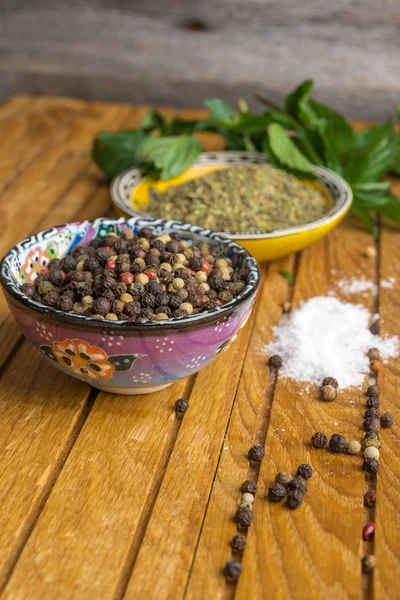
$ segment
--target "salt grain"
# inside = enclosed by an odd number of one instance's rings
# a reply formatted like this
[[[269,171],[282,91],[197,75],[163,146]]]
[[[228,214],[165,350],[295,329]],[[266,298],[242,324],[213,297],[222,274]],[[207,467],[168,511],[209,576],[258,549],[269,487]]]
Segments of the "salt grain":
[[[264,348],[270,355],[279,354],[284,362],[278,375],[300,381],[318,384],[328,375],[337,379],[341,388],[354,386],[358,387],[363,384],[365,375],[368,371],[369,362],[366,354],[369,348],[374,347],[379,349],[382,359],[396,356],[399,349],[399,341],[397,337],[383,339],[369,331],[369,311],[362,306],[343,302],[333,297],[315,297],[302,304],[298,309],[282,317],[278,326],[273,329],[275,340]]]

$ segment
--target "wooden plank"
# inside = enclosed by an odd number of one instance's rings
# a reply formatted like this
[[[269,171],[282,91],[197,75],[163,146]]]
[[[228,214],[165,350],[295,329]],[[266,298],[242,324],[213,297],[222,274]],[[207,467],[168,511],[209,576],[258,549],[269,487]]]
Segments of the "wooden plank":
[[[337,402],[327,403],[319,401],[316,390],[312,389],[309,394],[299,395],[304,387],[293,381],[278,378],[266,442],[266,456],[261,466],[253,520],[243,561],[243,572],[239,581],[236,598],[240,600],[250,597],[284,599],[323,598],[358,599],[360,595],[361,572],[360,562],[364,480],[360,459],[312,449],[309,441],[314,431],[324,431],[328,437],[334,433],[342,433],[348,439],[359,438],[364,400],[361,393],[342,391]],[[305,250],[302,255],[294,293],[294,306],[307,298],[325,294],[330,290],[335,279],[344,276],[373,278],[374,264],[363,257],[363,249],[372,242],[370,235],[362,230],[355,232],[354,226],[347,224],[332,232],[327,238]],[[295,472],[299,463],[310,463],[315,471],[304,504],[298,511],[291,511],[280,505],[269,503],[266,499],[268,487],[278,471]],[[371,306],[371,296],[354,296],[350,300]]]
[[[137,109],[115,106],[107,112],[107,105],[104,105],[104,118],[96,105],[92,123],[90,119],[93,109],[88,108],[83,116],[83,124],[78,121],[75,125],[76,139],[73,130],[69,135],[65,149],[61,147],[51,151],[61,155],[64,151],[68,157],[68,169],[64,172],[51,173],[49,177],[58,178],[49,187],[38,211],[36,203],[27,207],[25,231],[21,231],[18,213],[13,218],[8,235],[10,245],[35,230],[42,229],[65,222],[97,217],[105,214],[110,205],[108,184],[97,168],[83,153],[83,148],[89,149],[93,138],[98,128],[122,126],[131,127],[137,126],[147,108],[141,107]],[[4,363],[21,333],[10,315],[3,294],[0,298],[0,368]],[[39,158],[35,163],[31,181],[38,186],[47,175],[47,163]],[[25,172],[12,188],[18,196],[24,193]],[[2,200],[7,204],[11,202],[10,194],[6,193],[0,196],[0,213]],[[60,106],[60,100],[54,106]],[[4,244],[3,252],[7,249]],[[47,158],[49,153],[45,152]]]
[[[254,469],[248,466],[247,451],[254,443],[263,443],[270,412],[270,405],[273,393],[273,380],[269,376],[269,371],[263,346],[272,340],[272,327],[279,321],[282,313],[282,303],[289,298],[289,282],[278,274],[282,270],[293,271],[294,255],[292,257],[271,263],[265,283],[261,293],[259,309],[254,320],[254,324],[228,429],[200,536],[192,568],[185,598],[190,599],[205,598],[222,599],[227,592],[225,579],[222,573],[222,567],[231,557],[231,549],[229,543],[237,529],[232,518],[237,508],[240,498],[240,486],[243,481],[255,477]]]
[[[92,410],[63,470],[53,489],[41,516],[23,552],[3,595],[4,598],[26,597],[33,598],[114,598],[124,578],[124,569],[128,569],[139,544],[171,451],[181,420],[176,415],[173,407],[176,399],[190,389],[190,381],[181,381],[158,393],[145,396],[131,397],[100,394],[96,400]]]
[[[33,93],[52,93],[118,101],[198,106],[205,97],[221,96],[233,102],[242,96],[254,102],[254,93],[261,92],[272,94],[279,102],[295,83],[312,77],[318,82],[318,98],[353,116],[386,119],[398,102],[400,87],[398,75],[398,5],[392,0],[353,2],[342,0],[328,5],[324,0],[314,0],[304,5],[294,0],[269,0],[268,4],[253,0],[247,1],[245,18],[241,0],[228,0],[218,3],[204,0],[193,7],[183,0],[152,0],[130,3],[125,1],[89,0],[83,4],[75,1],[69,11],[61,0],[43,0],[38,4],[23,0],[2,0],[3,7],[0,52],[1,94],[6,95],[18,91],[29,90]],[[88,43],[96,31],[96,44]]]
[[[85,419],[88,409],[89,387],[47,366],[37,352],[25,341],[13,359],[1,381],[0,394],[0,445],[2,449],[0,456],[0,590],[5,583],[44,504],[52,486],[62,467]]]
[[[398,360],[390,359],[380,371],[378,381],[381,391],[381,413],[389,412],[395,417],[395,425],[390,429],[380,431],[382,446],[380,458],[380,468],[376,480],[377,499],[376,504],[376,527],[374,548],[377,565],[373,578],[374,600],[394,600],[398,595],[398,583],[400,575],[400,514],[398,508],[398,500],[400,494],[400,368]],[[386,336],[400,335],[400,318],[399,314],[400,302],[400,267],[398,259],[400,255],[400,238],[399,229],[394,226],[387,226],[382,230],[380,256],[380,276],[383,281],[391,277],[396,278],[392,288],[381,286],[379,295],[381,335]],[[400,182],[396,182],[393,191],[400,199]]]
[[[23,113],[3,124],[1,131],[2,141],[0,149],[0,192],[47,146],[51,145],[53,136],[75,119],[87,104],[82,101],[75,99],[59,99],[56,103],[53,98],[32,98],[29,105]]]
[[[25,109],[30,107],[32,101],[32,97],[28,95],[18,94],[12,96],[0,105],[0,127],[4,124],[8,123],[9,120],[21,115]]]
[[[180,430],[142,543],[124,596],[128,599],[140,596],[160,599],[174,598],[183,594],[196,547],[221,451],[228,422],[231,412],[251,331],[251,324],[240,332],[237,340],[226,353],[221,354],[214,362],[198,374],[190,399],[190,408],[186,414]],[[149,578],[149,572],[163,575]]]

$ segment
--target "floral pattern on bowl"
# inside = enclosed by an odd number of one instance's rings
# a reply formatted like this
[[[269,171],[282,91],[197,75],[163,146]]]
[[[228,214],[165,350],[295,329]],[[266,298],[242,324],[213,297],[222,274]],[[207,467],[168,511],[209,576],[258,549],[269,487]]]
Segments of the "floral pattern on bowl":
[[[92,222],[73,223],[44,231],[17,244],[4,258],[1,267],[0,277],[10,309],[28,339],[49,362],[64,372],[103,390],[126,394],[146,393],[166,386],[201,369],[231,345],[250,315],[259,281],[259,272],[256,261],[240,246],[225,237],[197,227],[147,218],[128,219],[98,219]],[[34,254],[43,257],[49,256],[62,257],[78,244],[86,244],[96,237],[102,237],[111,231],[120,232],[126,225],[136,230],[148,225],[157,233],[168,231],[179,231],[189,243],[204,240],[211,244],[215,255],[230,257],[235,268],[246,273],[247,285],[238,297],[220,308],[188,317],[143,323],[135,323],[124,321],[99,321],[83,316],[70,314],[38,304],[20,292],[19,285],[30,278],[32,282],[40,270],[24,267]]]

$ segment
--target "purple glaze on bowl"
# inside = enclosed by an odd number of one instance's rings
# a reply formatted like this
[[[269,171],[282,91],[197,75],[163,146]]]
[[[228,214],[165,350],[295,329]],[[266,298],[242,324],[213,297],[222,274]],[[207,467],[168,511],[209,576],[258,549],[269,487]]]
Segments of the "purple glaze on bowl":
[[[46,359],[61,370],[96,387],[110,392],[132,394],[154,391],[196,372],[209,363],[235,340],[239,329],[245,325],[251,311],[259,281],[259,272],[256,262],[242,247],[221,235],[200,228],[171,221],[146,218],[126,219],[98,219],[92,222],[74,223],[47,230],[24,240],[11,249],[2,261],[0,277],[9,307],[26,337],[42,354]],[[106,235],[111,229],[117,232],[127,226],[137,230],[145,226],[152,227],[156,234],[178,230],[190,244],[195,241],[208,241],[216,255],[230,257],[236,268],[246,273],[247,286],[239,296],[219,309],[187,317],[159,322],[138,323],[123,321],[99,321],[84,316],[68,314],[39,304],[19,292],[19,285],[25,281],[33,281],[41,268],[45,267],[50,258],[65,256],[76,244],[86,244],[95,237]]]

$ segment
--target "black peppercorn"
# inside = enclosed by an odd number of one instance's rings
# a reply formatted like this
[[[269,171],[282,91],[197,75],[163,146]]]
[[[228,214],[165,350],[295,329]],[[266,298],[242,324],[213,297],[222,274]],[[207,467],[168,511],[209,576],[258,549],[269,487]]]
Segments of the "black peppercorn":
[[[112,313],[116,314],[117,315],[121,315],[124,311],[125,306],[124,302],[123,302],[119,300],[114,300],[112,303],[111,309]]]
[[[146,265],[151,266],[158,265],[160,264],[160,260],[159,257],[154,254],[147,254],[145,259]]]
[[[182,303],[183,301],[179,296],[173,295],[168,295],[169,301],[169,305],[172,311],[173,310],[177,310]]]
[[[68,273],[72,270],[76,270],[76,260],[70,255],[64,257],[61,261],[61,266],[62,270],[66,273]]]
[[[43,296],[43,302],[47,305],[53,307],[57,306],[59,302],[60,298],[59,294],[54,290]]]
[[[101,297],[93,301],[93,309],[95,314],[99,314],[103,316],[104,316],[111,311],[110,310],[111,306],[109,301],[105,298]]]
[[[365,411],[364,416],[367,419],[373,417],[375,417],[380,418],[380,414],[377,408],[369,408]]]
[[[303,500],[303,495],[299,489],[294,489],[289,492],[287,496],[286,506],[291,509],[295,509],[297,508],[302,504]]]
[[[223,570],[223,574],[224,574],[228,581],[235,582],[238,580],[242,571],[242,567],[241,563],[235,560],[229,560],[225,565]]]
[[[362,557],[361,565],[362,567],[362,572],[367,574],[368,573],[372,572],[375,567],[376,563],[376,561],[375,556],[371,555],[366,555]]]
[[[337,389],[338,389],[339,385],[338,382],[335,378],[331,377],[326,377],[322,382],[322,387],[326,385],[331,385]]]
[[[329,442],[329,446],[332,451],[336,453],[344,452],[347,448],[347,444],[345,439],[342,435],[338,434],[333,434]]]
[[[380,326],[378,321],[376,321],[370,326],[369,330],[370,328],[371,333],[375,335],[379,335],[380,331]]]
[[[388,413],[385,413],[381,415],[380,419],[380,423],[382,428],[387,428],[391,427],[394,423],[394,419],[392,415]]]
[[[200,257],[196,257],[196,256],[191,260],[190,265],[191,269],[192,269],[195,271],[199,271],[201,268],[203,263],[203,259]]]
[[[297,475],[301,477],[306,480],[312,477],[312,473],[313,473],[312,467],[308,464],[302,464],[298,467],[297,471]]]
[[[269,487],[267,497],[270,501],[274,502],[278,502],[282,500],[286,495],[286,487],[279,483],[274,483]]]
[[[379,469],[379,463],[376,459],[372,458],[365,458],[364,461],[363,466],[363,470],[371,474],[377,473]]]
[[[25,294],[27,296],[31,298],[33,297],[35,293],[35,289],[33,285],[28,283],[25,283],[21,285],[21,292]]]
[[[54,269],[60,270],[61,268],[61,259],[55,258],[50,260],[47,266],[48,270],[50,271]],[[86,251],[81,247],[77,246],[74,250],[78,249],[84,253]],[[74,252],[72,250],[71,255],[76,259],[77,257]]]
[[[366,401],[366,406],[369,408],[378,408],[380,404],[380,402],[378,398],[373,396],[369,396]]]
[[[188,410],[189,406],[189,403],[187,399],[185,398],[179,398],[175,403],[175,411],[178,413],[184,413]]]
[[[141,299],[141,303],[143,307],[146,307],[150,308],[154,307],[155,303],[155,297],[152,293],[146,292],[142,295]]]
[[[248,452],[248,457],[251,461],[256,462],[261,462],[264,457],[265,454],[264,449],[261,445],[253,445]]]
[[[367,390],[366,395],[369,397],[374,397],[378,398],[380,395],[380,389],[378,385],[372,385],[367,388]]]
[[[292,475],[286,472],[279,472],[275,477],[275,482],[287,487],[289,483],[292,479]]]
[[[170,253],[175,253],[175,254],[180,252],[180,246],[178,242],[176,241],[172,241],[167,242],[165,246],[165,250]]]
[[[94,257],[90,257],[85,260],[83,266],[84,270],[87,271],[93,272],[98,268],[100,267],[100,262]]]
[[[257,485],[255,481],[253,480],[247,480],[242,484],[241,489],[242,493],[246,493],[247,492],[253,494],[255,494],[257,487]]]
[[[57,286],[61,286],[65,278],[65,274],[62,270],[54,268],[48,273],[47,279],[54,285]]]
[[[366,431],[364,435],[364,439],[368,438],[369,437],[375,438],[379,439],[379,433],[376,431]]]
[[[132,302],[127,302],[124,306],[124,310],[123,308],[124,313],[130,317],[138,316],[141,312],[142,308],[139,302],[135,301],[130,301]]]
[[[92,294],[92,287],[91,283],[84,281],[80,282],[78,282],[75,287],[75,289],[76,293],[79,298],[83,298],[84,296],[88,296]]]
[[[363,427],[365,431],[379,431],[380,427],[381,427],[380,420],[379,418],[375,417],[370,417],[363,422]]]
[[[116,283],[116,279],[105,273],[102,278],[102,285],[104,289],[107,289],[112,290],[114,286]]]
[[[287,486],[289,490],[294,490],[298,489],[303,495],[308,491],[306,480],[302,477],[301,476],[297,476],[289,482]]]
[[[323,448],[326,444],[327,442],[327,438],[325,434],[321,432],[317,432],[315,433],[314,433],[311,439],[312,446],[319,449]]]
[[[239,553],[243,552],[246,546],[246,538],[243,534],[238,534],[233,537],[231,541],[231,546],[233,551]]]
[[[156,305],[161,307],[166,306],[170,303],[171,296],[169,294],[158,293],[155,297],[155,303]]]
[[[113,247],[116,241],[117,241],[117,237],[112,235],[108,234],[101,240],[101,245],[104,246],[108,246]]]
[[[104,265],[107,261],[110,255],[107,249],[101,247],[97,249],[95,253],[95,256],[101,265]]]
[[[234,517],[234,521],[238,524],[237,525],[243,528],[247,528],[251,524],[253,516],[252,513],[251,509],[246,506],[240,506],[237,510]]]
[[[282,358],[278,355],[273,355],[269,358],[268,363],[269,368],[278,369],[282,366]]]
[[[111,303],[115,299],[115,295],[113,291],[111,289],[107,289],[102,292],[101,297],[105,298]]]

